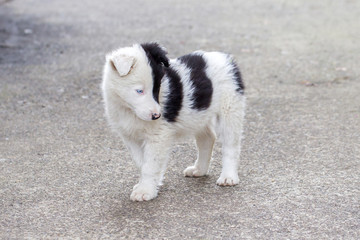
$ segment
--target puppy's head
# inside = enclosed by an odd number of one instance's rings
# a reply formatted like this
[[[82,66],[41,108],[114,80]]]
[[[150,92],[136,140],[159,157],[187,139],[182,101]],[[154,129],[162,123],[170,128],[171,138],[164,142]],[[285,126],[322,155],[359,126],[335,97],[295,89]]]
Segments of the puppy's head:
[[[106,62],[104,72],[104,77],[103,88],[109,91],[113,91],[116,97],[120,98],[125,107],[131,109],[141,120],[149,121],[158,119],[161,115],[159,101],[159,94],[161,82],[165,72],[164,67],[169,67],[169,61],[166,55],[166,51],[156,43],[147,43],[145,44],[137,45],[137,44],[132,47],[122,48],[111,53],[106,56]]]

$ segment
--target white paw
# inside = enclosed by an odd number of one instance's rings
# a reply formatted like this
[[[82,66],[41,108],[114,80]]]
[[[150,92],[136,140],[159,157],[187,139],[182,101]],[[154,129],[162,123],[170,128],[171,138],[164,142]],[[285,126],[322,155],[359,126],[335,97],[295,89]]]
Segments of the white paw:
[[[194,166],[191,166],[187,167],[184,171],[185,178],[186,177],[200,177],[206,175],[207,172],[203,171],[201,171],[197,168]]]
[[[157,196],[157,192],[158,192],[156,187],[154,187],[143,185],[138,184],[134,186],[132,193],[131,192],[130,199],[133,201],[148,201],[155,198]]]
[[[216,185],[225,186],[233,186],[239,184],[239,177],[235,174],[233,175],[221,175],[218,179],[216,183],[218,184]]]

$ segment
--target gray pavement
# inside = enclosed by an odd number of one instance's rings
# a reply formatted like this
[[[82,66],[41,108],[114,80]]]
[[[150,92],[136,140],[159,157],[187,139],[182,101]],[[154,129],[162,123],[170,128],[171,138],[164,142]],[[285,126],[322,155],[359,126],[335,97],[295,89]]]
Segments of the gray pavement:
[[[267,0],[247,1],[134,1],[96,0],[92,1],[46,0],[0,1],[0,239],[54,239],[58,238],[107,239],[360,239],[360,44],[360,1],[300,1]],[[156,40],[168,48],[170,58],[198,49],[230,52],[237,58],[245,79],[248,104],[244,142],[239,173],[241,180],[240,185],[230,188],[217,187],[215,182],[220,172],[220,146],[216,146],[208,177],[197,179],[184,178],[181,171],[193,162],[196,155],[194,144],[190,142],[174,146],[165,182],[157,199],[143,203],[134,203],[129,200],[131,189],[137,179],[137,173],[128,153],[119,138],[110,132],[105,120],[99,87],[105,53],[117,47]]]

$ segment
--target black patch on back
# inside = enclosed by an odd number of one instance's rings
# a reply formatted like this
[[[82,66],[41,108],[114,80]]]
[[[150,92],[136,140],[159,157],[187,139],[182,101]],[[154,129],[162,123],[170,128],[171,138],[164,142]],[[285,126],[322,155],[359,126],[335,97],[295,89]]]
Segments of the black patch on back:
[[[166,69],[166,76],[168,77],[169,81],[169,92],[167,96],[166,101],[164,105],[164,111],[163,115],[165,119],[169,122],[175,122],[178,115],[182,107],[183,97],[183,86],[181,82],[181,78],[180,77],[176,71],[170,67]]]
[[[235,81],[237,85],[237,87],[236,91],[242,94],[244,94],[245,87],[244,85],[240,71],[238,67],[234,61],[231,62],[233,68],[232,71],[234,78]]]
[[[153,87],[153,97],[155,101],[159,103],[159,93],[161,84],[161,80],[163,77],[165,73],[164,66],[169,68],[169,60],[166,55],[168,53],[157,43],[143,43],[145,44],[141,44],[141,46],[144,50],[148,58],[151,69],[152,67]]]
[[[186,64],[187,67],[191,69],[190,76],[190,80],[192,83],[194,90],[192,98],[191,97],[192,103],[191,109],[203,110],[207,109],[210,105],[212,97],[213,89],[211,80],[207,77],[205,71],[206,67],[206,63],[202,56],[198,54],[189,54],[183,56],[179,58],[182,63]]]

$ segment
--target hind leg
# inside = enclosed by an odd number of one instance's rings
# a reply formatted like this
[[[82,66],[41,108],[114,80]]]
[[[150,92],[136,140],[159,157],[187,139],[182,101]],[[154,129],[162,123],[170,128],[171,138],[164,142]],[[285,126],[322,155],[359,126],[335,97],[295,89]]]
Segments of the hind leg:
[[[221,186],[230,186],[235,185],[239,183],[238,170],[238,166],[240,151],[240,140],[235,140],[235,138],[241,139],[240,138],[240,137],[235,134],[228,140],[230,141],[225,140],[223,143],[222,148],[222,169],[221,174],[216,183]]]
[[[194,165],[189,167],[184,170],[184,175],[187,177],[200,177],[206,175],[208,171],[209,166],[212,153],[213,146],[215,141],[215,135],[211,129],[207,128],[206,131],[196,135],[196,142],[198,150],[198,156],[196,161]]]
[[[239,161],[241,149],[241,143],[243,123],[244,114],[245,106],[245,97],[241,96],[241,97],[234,98],[240,101],[230,101],[228,105],[224,108],[221,116],[219,120],[219,124],[222,144],[222,169],[221,174],[216,183],[221,186],[231,186],[235,185],[239,183],[238,170]]]

